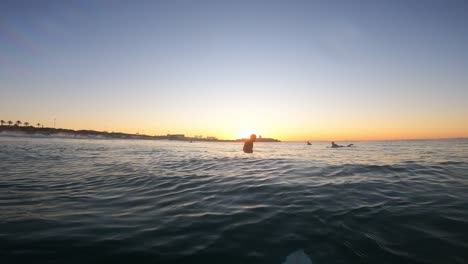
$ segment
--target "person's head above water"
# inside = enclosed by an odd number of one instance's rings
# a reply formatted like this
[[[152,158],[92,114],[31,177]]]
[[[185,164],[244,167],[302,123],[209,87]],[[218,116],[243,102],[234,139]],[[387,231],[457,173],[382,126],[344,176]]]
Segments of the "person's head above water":
[[[251,134],[250,139],[251,141],[255,141],[257,137],[256,134]]]

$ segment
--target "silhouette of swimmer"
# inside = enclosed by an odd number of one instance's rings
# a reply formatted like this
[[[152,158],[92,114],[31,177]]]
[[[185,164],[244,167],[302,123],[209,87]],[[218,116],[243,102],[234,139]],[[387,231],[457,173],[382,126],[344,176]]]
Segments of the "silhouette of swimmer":
[[[307,141],[307,145],[313,145],[308,141]]]
[[[346,147],[350,147],[354,145],[355,144],[350,144],[346,146],[336,144],[335,142],[331,142],[331,144],[332,146],[330,147],[335,148]]]
[[[253,134],[249,137],[251,138],[244,143],[243,151],[246,153],[253,153],[253,143],[256,139],[256,135],[254,134]]]

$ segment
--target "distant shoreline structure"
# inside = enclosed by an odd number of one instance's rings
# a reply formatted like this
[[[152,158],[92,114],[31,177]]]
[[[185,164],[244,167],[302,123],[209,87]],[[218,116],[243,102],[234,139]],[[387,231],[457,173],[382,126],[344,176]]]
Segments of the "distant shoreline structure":
[[[172,134],[151,136],[142,134],[132,134],[117,132],[112,132],[89,130],[77,130],[58,128],[23,126],[14,125],[12,126],[2,125],[0,128],[0,133],[9,133],[31,135],[41,135],[45,136],[62,135],[77,137],[96,137],[118,139],[129,139],[152,140],[170,140],[196,142],[194,141],[213,142],[245,142],[247,139],[224,140],[213,137],[187,137],[183,134]],[[280,140],[271,138],[259,138],[256,142],[281,142]]]
[[[112,132],[89,130],[76,130],[59,128],[41,127],[10,125],[0,125],[0,135],[10,135],[20,134],[27,135],[56,136],[61,136],[89,138],[128,139],[155,140],[168,140],[196,142],[198,141],[205,142],[245,142],[247,138],[237,139],[218,139],[215,137],[200,137],[202,136],[187,137],[183,134],[177,134],[157,135],[153,136],[141,134],[135,134],[116,132]],[[343,142],[381,141],[403,141],[426,140],[466,139],[468,139],[468,137],[465,137],[460,137],[423,138],[412,138],[390,139],[349,139],[337,140]],[[270,138],[257,138],[256,142],[283,142],[281,140]],[[293,142],[302,143],[308,140],[292,140],[286,142]],[[309,140],[311,142],[328,142],[331,140]]]

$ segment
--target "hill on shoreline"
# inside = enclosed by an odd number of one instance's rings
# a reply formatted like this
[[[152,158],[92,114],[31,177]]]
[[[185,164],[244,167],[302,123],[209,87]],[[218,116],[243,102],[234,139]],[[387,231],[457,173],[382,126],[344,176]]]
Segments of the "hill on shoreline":
[[[186,137],[183,135],[159,135],[153,136],[141,134],[132,134],[117,132],[112,132],[89,130],[77,130],[58,128],[45,128],[29,126],[16,126],[18,125],[10,126],[2,125],[0,128],[0,133],[9,134],[39,135],[47,136],[60,135],[65,135],[75,137],[85,137],[123,139],[159,140],[167,140],[190,141],[222,142],[243,142],[248,139],[225,140],[221,140],[214,137],[205,138],[195,137]],[[261,138],[256,140],[259,142],[280,142],[279,140],[270,138]]]

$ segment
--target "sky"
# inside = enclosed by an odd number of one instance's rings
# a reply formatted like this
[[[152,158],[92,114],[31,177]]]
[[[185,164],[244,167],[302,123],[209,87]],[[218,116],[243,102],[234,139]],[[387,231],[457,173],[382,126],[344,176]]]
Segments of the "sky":
[[[2,0],[0,4],[0,119],[42,124],[53,128],[55,118],[56,127],[160,135],[175,133],[233,139],[247,136],[251,133],[283,140],[357,140],[468,137],[468,2],[463,0],[431,1],[406,0],[402,1],[202,1],[177,0],[159,1],[46,1]]]

